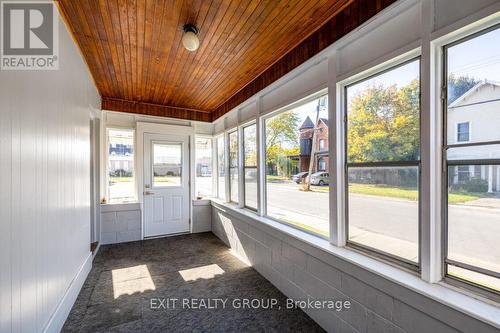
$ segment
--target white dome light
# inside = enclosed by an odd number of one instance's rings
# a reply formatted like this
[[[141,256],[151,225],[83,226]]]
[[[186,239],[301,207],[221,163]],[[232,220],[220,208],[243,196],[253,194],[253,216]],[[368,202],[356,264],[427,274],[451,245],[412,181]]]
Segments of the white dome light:
[[[182,37],[182,43],[185,48],[189,51],[194,51],[198,49],[199,45],[198,30],[194,25],[188,24],[183,27],[184,33]]]

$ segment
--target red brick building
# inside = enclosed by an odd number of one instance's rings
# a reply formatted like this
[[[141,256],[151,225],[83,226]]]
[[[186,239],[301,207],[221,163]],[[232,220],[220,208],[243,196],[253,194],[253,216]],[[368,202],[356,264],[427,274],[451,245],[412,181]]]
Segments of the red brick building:
[[[324,171],[328,171],[329,166],[328,145],[328,134],[329,128],[328,123],[328,119],[324,118],[320,118],[316,127],[316,134],[315,161],[313,167],[313,172]],[[313,138],[314,124],[308,116],[299,128],[300,140],[300,150],[298,167],[300,172],[305,172],[309,170],[309,163],[311,158],[312,142]]]

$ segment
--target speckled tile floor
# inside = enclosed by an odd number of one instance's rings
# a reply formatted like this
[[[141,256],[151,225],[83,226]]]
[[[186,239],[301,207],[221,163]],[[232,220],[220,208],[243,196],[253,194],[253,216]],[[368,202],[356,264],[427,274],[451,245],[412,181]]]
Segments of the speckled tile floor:
[[[253,269],[232,255],[224,244],[211,233],[203,233],[106,246],[102,246],[94,261],[93,267],[63,328],[64,332],[322,332],[321,328],[300,309],[268,308],[236,308],[245,299],[261,301],[264,306],[273,298],[280,305],[286,303],[286,297],[268,281]]]

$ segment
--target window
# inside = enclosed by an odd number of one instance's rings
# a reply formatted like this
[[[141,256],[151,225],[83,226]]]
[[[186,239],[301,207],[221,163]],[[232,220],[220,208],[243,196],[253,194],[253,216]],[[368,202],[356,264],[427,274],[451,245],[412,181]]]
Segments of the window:
[[[267,216],[320,236],[327,237],[329,233],[329,192],[327,186],[307,185],[309,177],[305,177],[311,167],[314,174],[318,171],[317,158],[317,135],[320,131],[319,124],[321,118],[327,119],[328,113],[326,100],[328,96],[322,96],[290,107],[285,110],[264,119],[265,147],[265,168],[266,212]],[[323,131],[328,131],[327,126]]]
[[[446,70],[447,96],[444,107],[445,111],[445,160],[447,173],[444,197],[445,201],[445,270],[447,280],[465,286],[469,286],[490,295],[500,295],[500,190],[500,132],[498,128],[500,119],[500,63],[490,59],[500,59],[500,29],[496,28],[456,42],[444,48],[444,55],[447,66]],[[470,134],[470,123],[474,123],[474,139]]]
[[[257,157],[256,134],[256,125],[252,124],[243,128],[243,140],[244,162],[244,189],[245,207],[257,210]]]
[[[159,143],[153,143],[153,188],[164,187],[170,187],[181,186],[182,174],[182,143],[176,143],[169,144]]]
[[[136,201],[136,195],[134,173],[134,130],[112,129],[107,129],[108,147],[108,178],[107,195],[110,203]]]
[[[195,165],[196,180],[195,184],[196,188],[196,198],[208,197],[212,196],[212,154],[212,139],[210,138],[197,137],[195,144],[196,167]]]
[[[230,187],[230,202],[238,203],[238,160],[238,132],[234,131],[229,133],[229,165]]]
[[[319,157],[318,164],[318,170],[321,171],[326,171],[326,167],[327,168],[325,159],[321,157],[320,159]]]
[[[419,60],[413,60],[349,86],[345,89],[347,105],[346,129],[347,195],[347,241],[349,245],[381,256],[412,268],[416,268],[419,260],[419,177],[420,139]]]
[[[324,139],[320,139],[319,142],[319,148],[321,151],[325,149],[325,141]]]
[[[225,199],[225,155],[224,136],[217,137],[217,195],[218,198]]]
[[[469,142],[470,140],[470,124],[469,122],[466,122],[462,123],[458,123],[457,126],[457,142]]]

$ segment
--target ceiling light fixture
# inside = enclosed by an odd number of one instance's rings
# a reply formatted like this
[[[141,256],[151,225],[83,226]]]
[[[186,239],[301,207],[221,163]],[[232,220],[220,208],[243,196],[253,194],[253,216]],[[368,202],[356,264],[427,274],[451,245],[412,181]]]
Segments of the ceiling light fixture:
[[[196,26],[192,24],[187,24],[183,26],[183,29],[184,33],[182,37],[182,43],[185,48],[189,51],[194,51],[198,49],[199,45],[198,30]]]

